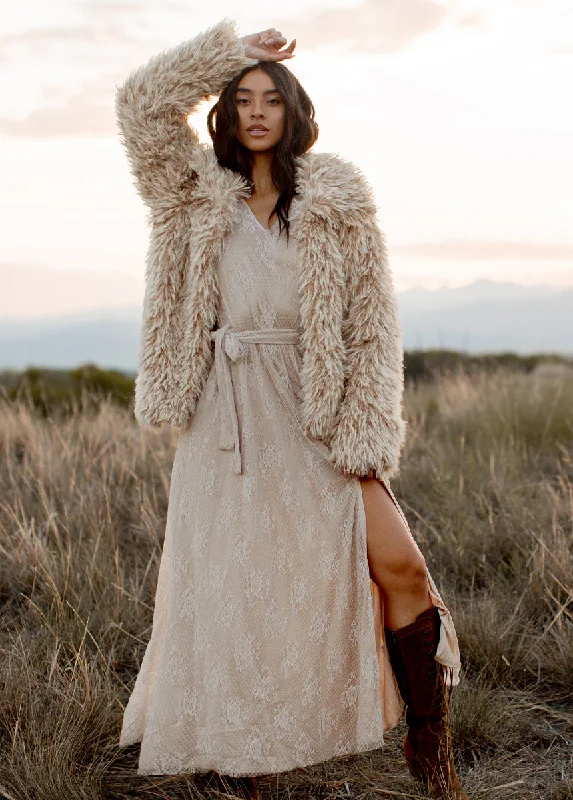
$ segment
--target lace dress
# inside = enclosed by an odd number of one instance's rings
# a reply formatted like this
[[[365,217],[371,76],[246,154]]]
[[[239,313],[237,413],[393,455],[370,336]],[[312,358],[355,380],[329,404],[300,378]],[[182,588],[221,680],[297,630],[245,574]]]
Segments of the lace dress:
[[[304,435],[298,412],[301,396],[296,246],[276,224],[269,230],[259,222],[246,202],[240,199],[235,227],[219,263],[220,317],[215,339],[215,360],[189,429],[180,434],[173,466],[165,537],[158,577],[151,637],[124,715],[119,746],[141,741],[138,775],[214,771],[232,776],[275,773],[383,746],[383,731],[397,722],[403,707],[382,644],[383,617],[377,588],[369,576],[365,517],[360,480],[340,474],[329,460],[329,447]],[[438,659],[454,667],[460,662],[452,621],[431,580],[432,592],[444,621]]]

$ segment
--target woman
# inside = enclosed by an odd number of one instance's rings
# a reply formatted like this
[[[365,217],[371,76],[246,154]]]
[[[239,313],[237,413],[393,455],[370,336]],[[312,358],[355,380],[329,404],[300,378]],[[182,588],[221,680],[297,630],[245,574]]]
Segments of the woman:
[[[156,429],[169,424],[181,428],[172,473],[165,538],[158,578],[152,633],[124,718],[119,746],[141,742],[138,774],[213,771],[243,778],[257,798],[256,777],[382,746],[383,731],[395,725],[407,705],[405,753],[412,773],[426,782],[431,796],[466,798],[453,767],[445,687],[458,683],[459,653],[454,627],[388,482],[397,471],[407,423],[402,419],[403,355],[392,280],[372,192],[359,170],[336,155],[310,152],[318,134],[312,102],[282,61],[294,57],[294,47],[274,28],[238,39],[234,21],[226,18],[192,39],[158,55],[128,76],[115,97],[118,122],[137,190],[149,209],[150,234],[135,411],[138,422]],[[207,119],[213,147],[202,145],[186,119],[202,99],[221,94]]]

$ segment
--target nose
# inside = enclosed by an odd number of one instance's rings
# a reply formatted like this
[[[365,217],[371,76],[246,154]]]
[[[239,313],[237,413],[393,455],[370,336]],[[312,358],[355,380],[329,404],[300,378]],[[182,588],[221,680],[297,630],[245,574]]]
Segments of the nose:
[[[258,99],[256,99],[253,104],[251,116],[253,118],[259,118],[265,115],[261,105],[261,101]]]

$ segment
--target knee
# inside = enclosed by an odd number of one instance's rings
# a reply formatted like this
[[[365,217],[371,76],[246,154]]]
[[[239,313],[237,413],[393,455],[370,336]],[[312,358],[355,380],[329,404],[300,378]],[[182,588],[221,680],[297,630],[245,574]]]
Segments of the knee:
[[[421,552],[414,550],[388,561],[383,566],[381,572],[384,585],[389,589],[398,590],[412,594],[427,594],[428,586],[426,562]]]

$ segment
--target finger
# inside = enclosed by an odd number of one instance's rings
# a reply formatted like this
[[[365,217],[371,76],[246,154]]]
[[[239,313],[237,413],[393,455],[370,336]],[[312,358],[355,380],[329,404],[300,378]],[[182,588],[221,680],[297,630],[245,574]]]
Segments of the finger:
[[[273,59],[275,60],[286,60],[291,59],[295,57],[295,54],[281,52],[275,55],[277,56]]]
[[[262,39],[263,43],[267,45],[278,46],[283,46],[287,41],[285,37],[279,36],[271,36]]]
[[[280,50],[280,54],[287,56],[292,55],[293,51],[296,46],[296,40],[293,40],[285,49]],[[278,48],[282,47],[287,42],[284,38],[280,44],[272,44],[266,45],[269,47]]]
[[[259,43],[264,44],[273,36],[273,32],[266,30],[268,31],[262,31],[257,34],[258,39]]]
[[[271,54],[277,56],[282,59],[282,58],[286,59],[287,58],[295,58],[295,54],[291,51],[295,48],[289,44],[289,48],[286,48],[276,53]]]
[[[295,39],[289,46],[279,51],[279,52],[275,54],[284,58],[293,58],[294,56],[293,51],[296,45]]]

